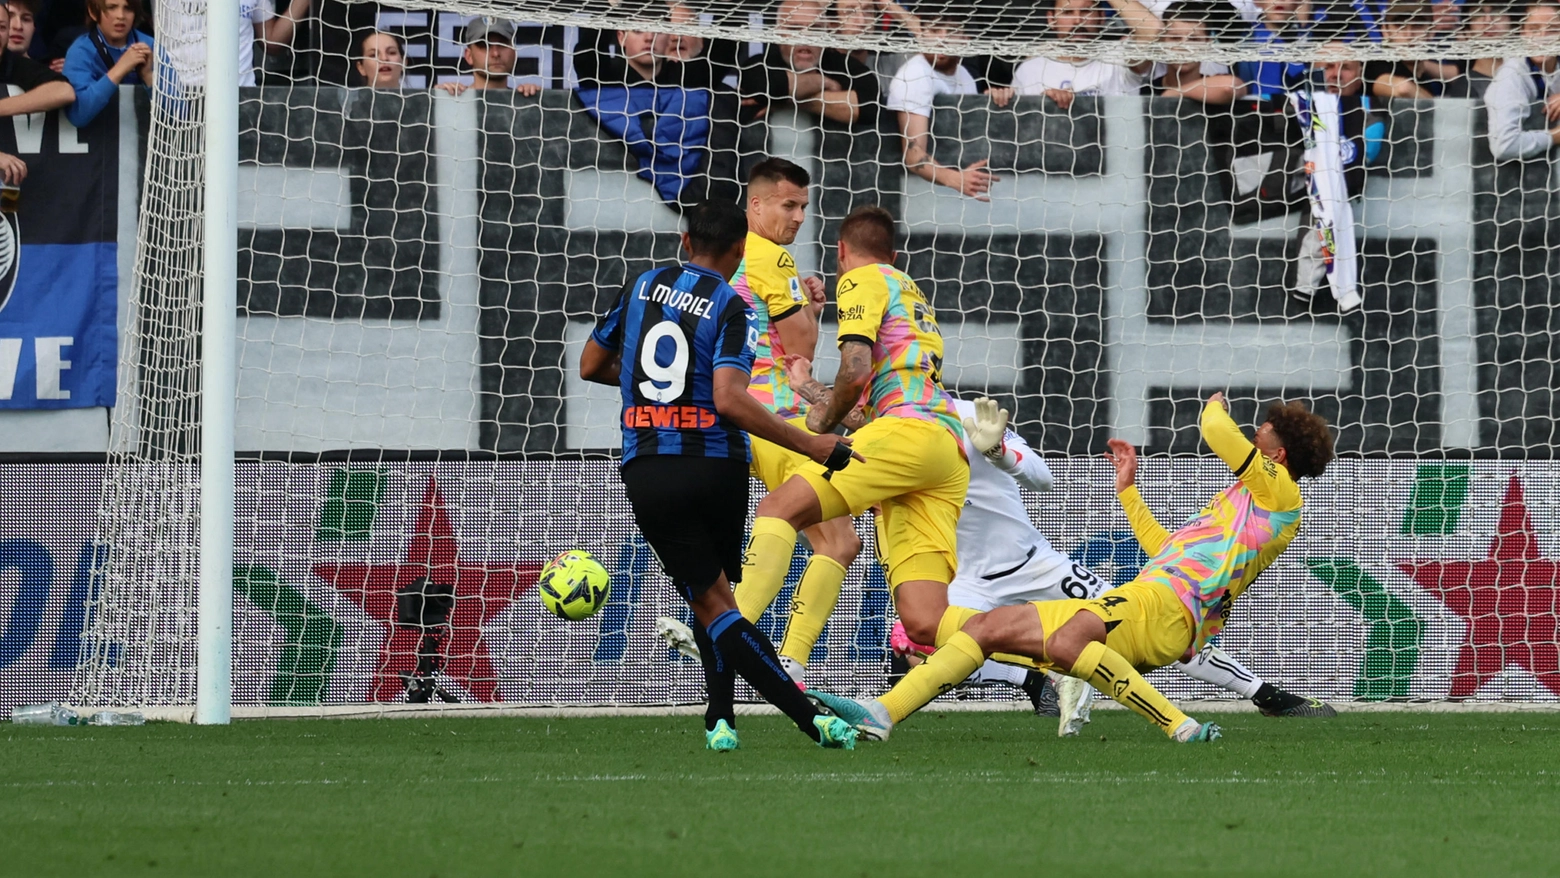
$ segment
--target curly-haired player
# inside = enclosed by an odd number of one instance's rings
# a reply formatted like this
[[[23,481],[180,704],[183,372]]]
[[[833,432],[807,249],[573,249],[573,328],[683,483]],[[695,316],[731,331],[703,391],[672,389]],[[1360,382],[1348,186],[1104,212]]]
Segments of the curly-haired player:
[[[1172,534],[1156,521],[1135,486],[1137,452],[1125,441],[1111,439],[1109,456],[1115,468],[1117,494],[1149,561],[1133,581],[1093,599],[1056,600],[1004,607],[972,616],[926,662],[909,672],[895,689],[925,690],[911,679],[916,675],[963,679],[994,654],[1004,661],[1030,661],[1088,682],[1157,725],[1172,739],[1182,742],[1214,740],[1222,735],[1216,724],[1196,722],[1174,706],[1139,673],[1190,658],[1221,630],[1231,603],[1285,550],[1299,529],[1303,500],[1295,479],[1320,476],[1333,456],[1333,440],[1325,420],[1298,403],[1275,406],[1249,441],[1226,412],[1221,392],[1209,398],[1200,418],[1203,439],[1234,473],[1237,482],[1214,497],[1196,516]],[[858,701],[815,692],[811,694],[871,738],[886,738],[895,720],[881,700]]]

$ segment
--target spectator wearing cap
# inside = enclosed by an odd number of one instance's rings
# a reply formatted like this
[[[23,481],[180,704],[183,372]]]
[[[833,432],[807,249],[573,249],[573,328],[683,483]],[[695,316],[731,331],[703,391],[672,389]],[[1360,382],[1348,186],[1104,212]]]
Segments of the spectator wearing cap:
[[[1070,56],[1036,56],[1019,65],[1014,75],[1014,91],[1019,95],[1045,95],[1063,109],[1068,109],[1077,95],[1110,96],[1139,94],[1153,66],[1149,60],[1124,63]],[[1047,14],[1048,31],[1055,39],[1077,42],[1097,42],[1102,35],[1106,21],[1103,6],[1098,0],[1053,0]],[[1137,0],[1109,0],[1110,4],[1131,29],[1129,40],[1147,44],[1158,38],[1161,28],[1160,20]]]
[[[462,31],[462,41],[465,46],[461,59],[472,69],[472,83],[450,82],[437,84],[435,88],[457,96],[469,89],[507,89],[516,64],[516,54],[514,46],[515,28],[509,22],[487,17],[478,17],[465,25]],[[541,86],[533,83],[524,83],[514,89],[528,98],[541,92]]]
[[[51,70],[45,65],[9,49],[10,16],[7,8],[5,14],[0,16],[0,28],[4,37],[0,42],[0,86],[15,85],[23,91],[19,94],[0,98],[0,116],[14,116],[46,111],[68,106],[75,101],[75,92],[65,77]],[[5,0],[0,0],[0,6],[5,6]]]
[[[378,30],[364,32],[356,41],[357,57],[354,65],[357,84],[375,89],[388,90],[398,90],[402,88],[405,74],[405,54],[404,43],[398,35]]]
[[[798,40],[794,43],[770,45],[764,54],[744,68],[739,87],[743,104],[752,118],[763,117],[774,103],[790,102],[803,112],[844,125],[860,123],[868,128],[875,124],[879,91],[876,75],[862,63],[841,52]],[[783,0],[777,12],[777,31],[799,35],[823,29],[827,23],[828,4],[823,0]]]
[[[933,52],[914,55],[902,65],[890,84],[885,109],[896,113],[903,142],[904,165],[908,171],[934,184],[946,186],[978,200],[989,200],[990,186],[998,179],[986,168],[987,160],[976,161],[963,168],[939,164],[931,154],[931,116],[937,95],[971,95],[980,93],[977,83],[958,55]],[[932,18],[922,20],[923,37],[945,43],[956,42],[963,38],[962,25],[950,18]],[[998,107],[1011,103],[1014,93],[1012,88],[993,88],[986,92]]]
[[[118,87],[123,84],[149,86],[152,82],[154,38],[135,27],[143,17],[142,0],[89,0],[87,9],[93,26],[72,44],[65,58],[64,73],[75,91],[75,101],[67,110],[67,118],[78,127],[85,127],[116,99]]]
[[[1519,56],[1505,59],[1496,71],[1484,97],[1488,115],[1489,145],[1495,161],[1506,161],[1543,156],[1560,140],[1560,84],[1560,57],[1553,55],[1527,57]],[[1528,8],[1519,33],[1526,42],[1551,44],[1560,37],[1560,5],[1553,0],[1539,0]],[[1524,130],[1524,125],[1536,103],[1541,101],[1549,130]]]

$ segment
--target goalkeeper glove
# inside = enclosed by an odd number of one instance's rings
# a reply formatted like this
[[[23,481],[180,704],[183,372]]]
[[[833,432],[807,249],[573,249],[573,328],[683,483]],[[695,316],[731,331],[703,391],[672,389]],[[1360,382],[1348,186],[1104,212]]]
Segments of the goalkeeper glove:
[[[977,451],[991,459],[997,460],[1005,456],[1004,438],[1009,418],[1009,411],[999,408],[996,401],[982,396],[974,401],[975,417],[964,419],[963,423],[966,434]]]

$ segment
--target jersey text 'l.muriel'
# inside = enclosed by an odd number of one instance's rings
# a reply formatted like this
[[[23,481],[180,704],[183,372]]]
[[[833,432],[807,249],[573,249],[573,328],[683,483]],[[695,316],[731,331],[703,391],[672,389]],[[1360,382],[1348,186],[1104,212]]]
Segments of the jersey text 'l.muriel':
[[[751,372],[755,341],[745,302],[716,272],[691,264],[648,270],[622,289],[615,304],[599,321],[591,337],[600,347],[621,353],[620,385],[622,401],[623,464],[639,455],[678,455],[749,460],[747,435],[719,414],[713,399],[715,369],[730,367]]]
[[[798,397],[791,385],[783,363],[785,352],[773,324],[798,312],[808,304],[792,255],[783,247],[751,231],[747,235],[745,257],[730,283],[751,309],[751,321],[758,335],[749,393],[785,420],[805,414],[805,402]]]
[[[872,346],[873,373],[868,392],[868,414],[872,417],[899,417],[935,422],[945,427],[962,446],[963,430],[952,399],[940,384],[944,350],[943,341],[933,310],[913,280],[890,265],[878,263],[857,268],[839,277],[836,293],[839,319],[838,342],[857,341]]]
[[[1173,590],[1192,616],[1195,636],[1190,649],[1195,652],[1222,629],[1232,603],[1285,550],[1299,530],[1303,501],[1298,486],[1285,467],[1262,455],[1229,416],[1223,404],[1209,402],[1201,416],[1201,433],[1211,448],[1230,468],[1238,481],[1212,498],[1198,514],[1172,534],[1157,523],[1134,486],[1121,493],[1120,499],[1142,547],[1150,558],[1136,580],[1156,582]]]

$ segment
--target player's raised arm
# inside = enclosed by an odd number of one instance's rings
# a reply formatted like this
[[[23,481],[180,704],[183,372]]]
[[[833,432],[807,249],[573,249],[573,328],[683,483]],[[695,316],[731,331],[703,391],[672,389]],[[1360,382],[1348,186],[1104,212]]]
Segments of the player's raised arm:
[[[1163,25],[1159,17],[1137,0],[1107,0],[1117,14],[1127,25],[1130,31],[1129,40],[1141,43],[1151,43],[1159,38]],[[1134,69],[1139,65],[1133,64]]]
[[[1135,484],[1137,465],[1137,454],[1135,448],[1128,442],[1118,439],[1112,439],[1108,441],[1109,451],[1104,455],[1112,464],[1115,470],[1115,487],[1119,500],[1142,549],[1150,557],[1157,555],[1171,535],[1157,520],[1147,506]]]
[[[1201,435],[1212,451],[1239,477],[1250,467],[1258,453],[1256,447],[1243,433],[1228,413],[1223,393],[1214,393],[1206,402],[1200,417]]]
[[[973,446],[995,466],[1010,476],[1021,485],[1036,491],[1048,491],[1054,487],[1054,477],[1041,455],[1034,451],[1020,435],[1008,428],[1009,412],[999,407],[995,400],[982,397],[973,401],[974,415],[963,420],[966,434]]]
[[[1228,413],[1222,393],[1214,393],[1203,408],[1200,423],[1202,436],[1209,446],[1242,482],[1250,489],[1253,499],[1263,508],[1276,511],[1285,511],[1299,508],[1302,502],[1295,476],[1288,467],[1289,457],[1283,442],[1268,423],[1258,430],[1265,447],[1260,448],[1244,435]],[[1323,423],[1322,432],[1328,438],[1326,459],[1331,460],[1331,441]],[[1306,418],[1316,418],[1306,412]]]

